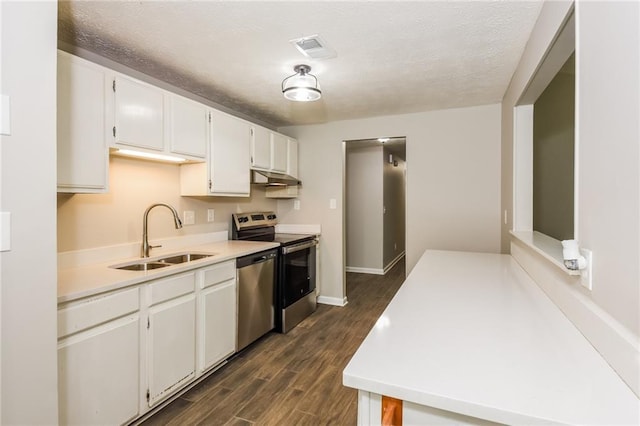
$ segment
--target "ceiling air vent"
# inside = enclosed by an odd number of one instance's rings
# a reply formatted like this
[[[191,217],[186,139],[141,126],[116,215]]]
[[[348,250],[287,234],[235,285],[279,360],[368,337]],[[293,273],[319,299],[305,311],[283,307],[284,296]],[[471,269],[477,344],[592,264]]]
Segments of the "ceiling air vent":
[[[311,35],[313,36],[308,36],[297,39],[289,40],[305,57],[313,59],[326,59],[335,57],[337,54],[333,49],[329,48],[319,35]]]

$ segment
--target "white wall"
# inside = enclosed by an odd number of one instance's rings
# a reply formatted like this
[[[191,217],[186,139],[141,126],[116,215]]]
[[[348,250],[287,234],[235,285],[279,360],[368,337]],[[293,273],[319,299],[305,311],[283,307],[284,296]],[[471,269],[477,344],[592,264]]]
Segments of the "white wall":
[[[367,147],[351,148],[347,141],[346,152],[346,201],[345,205],[346,213],[346,268],[353,268],[375,270],[383,270],[383,165],[382,161],[383,149],[380,145]]]
[[[286,127],[279,130],[299,139],[299,166],[303,186],[300,192],[301,210],[293,210],[293,201],[278,202],[279,219],[284,223],[320,223],[322,227],[321,274],[321,295],[337,301],[345,297],[344,285],[343,214],[343,175],[340,170],[343,159],[343,141],[391,136],[406,136],[407,174],[407,272],[411,270],[426,248],[498,252],[500,245],[500,104],[335,122],[319,125]],[[329,199],[337,199],[337,209],[329,209]]]
[[[394,155],[394,161],[398,162],[396,166],[388,161],[390,152],[388,147],[385,147],[383,154],[383,196],[385,208],[383,218],[384,235],[383,242],[383,265],[385,269],[389,267],[396,258],[402,254],[405,250],[406,229],[405,228],[406,219],[405,174],[405,160]]]
[[[56,221],[56,68],[57,2],[2,2],[1,43],[2,92],[11,96],[11,135],[0,138],[1,210],[11,212],[11,251],[0,253],[2,296],[1,318],[2,334],[1,372],[2,424],[57,424],[57,408]]]
[[[577,33],[576,67],[577,87],[577,200],[576,219],[578,232],[576,236],[582,246],[593,251],[593,288],[591,292],[581,287],[578,280],[563,273],[520,243],[512,243],[513,254],[568,317],[636,393],[640,396],[640,350],[638,344],[640,329],[640,153],[639,145],[640,89],[639,80],[640,72],[640,4],[636,2],[580,2],[576,5]],[[503,102],[502,116],[503,196],[502,206],[512,218],[513,188],[513,109],[572,7],[572,2],[546,2]],[[512,227],[511,222],[502,229],[503,251],[509,242],[508,230]]]
[[[155,239],[228,230],[230,226],[232,213],[262,210],[276,210],[276,200],[265,198],[264,186],[253,185],[251,189],[251,197],[180,197],[180,172],[179,165],[112,156],[109,163],[109,192],[105,194],[58,194],[57,200],[58,204],[58,251],[62,252],[94,248],[127,243],[141,242],[143,213],[150,204],[162,202],[176,207],[182,219],[184,210],[195,211],[195,225],[185,225],[179,230],[175,229],[170,211],[166,209],[155,209],[150,213],[148,225],[150,242]],[[215,222],[207,222],[207,209],[214,209]]]

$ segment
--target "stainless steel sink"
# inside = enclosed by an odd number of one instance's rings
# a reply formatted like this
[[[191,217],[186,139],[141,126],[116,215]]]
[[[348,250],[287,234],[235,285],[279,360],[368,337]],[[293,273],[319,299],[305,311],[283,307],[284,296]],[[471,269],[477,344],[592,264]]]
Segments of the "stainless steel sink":
[[[215,254],[191,253],[184,253],[180,254],[172,255],[165,257],[161,258],[156,261],[171,264],[179,264],[183,263],[197,260],[213,256]]]
[[[183,253],[178,253],[172,254],[159,258],[150,259],[146,260],[142,259],[136,261],[123,264],[113,265],[109,266],[110,268],[123,270],[136,271],[146,271],[180,264],[215,256],[215,253],[199,253],[185,252]]]
[[[171,266],[171,264],[164,263],[158,262],[147,262],[145,263],[136,263],[119,266],[111,266],[112,268],[124,270],[137,271],[144,271],[156,269]]]

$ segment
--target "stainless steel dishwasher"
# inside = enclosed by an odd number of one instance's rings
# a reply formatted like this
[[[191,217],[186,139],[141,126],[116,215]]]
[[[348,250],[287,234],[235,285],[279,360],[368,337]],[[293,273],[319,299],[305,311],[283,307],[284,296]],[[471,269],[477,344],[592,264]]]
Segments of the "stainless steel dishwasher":
[[[238,318],[237,351],[241,350],[274,328],[274,289],[276,269],[277,248],[242,257],[237,259],[238,294]]]

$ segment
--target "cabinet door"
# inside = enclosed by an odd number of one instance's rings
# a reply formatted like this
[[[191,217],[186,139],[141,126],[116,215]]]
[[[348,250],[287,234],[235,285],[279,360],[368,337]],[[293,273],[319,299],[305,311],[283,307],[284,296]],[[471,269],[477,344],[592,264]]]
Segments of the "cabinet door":
[[[249,123],[224,114],[217,114],[212,117],[212,125],[210,169],[210,190],[212,195],[235,196],[250,196],[250,155],[251,127]]]
[[[149,403],[150,407],[171,394],[177,389],[195,377],[195,294],[191,294],[151,307],[149,311],[148,354],[148,369]]]
[[[60,341],[58,348],[59,423],[65,425],[112,424],[124,424],[138,416],[139,374],[139,318],[137,313],[88,330]]]
[[[293,177],[298,178],[298,141],[289,137],[287,140],[288,144],[287,145],[287,174]]]
[[[118,75],[115,79],[114,93],[115,97],[115,143],[131,146],[157,150],[164,150],[163,105],[163,90],[126,77]]]
[[[222,361],[228,356],[235,352],[236,342],[236,283],[234,278],[221,284],[202,290],[200,308],[202,313],[200,326],[201,334],[201,360],[200,371],[203,372]]]
[[[272,158],[271,169],[277,172],[286,173],[287,169],[287,138],[281,134],[271,133],[271,142]]]
[[[206,158],[206,151],[208,140],[208,109],[206,106],[178,96],[172,95],[169,102],[170,107],[168,125],[169,129],[170,149],[172,153],[182,154],[202,158]]]
[[[271,153],[270,132],[265,128],[258,126],[254,126],[253,130],[252,149],[251,158],[252,164],[252,168],[267,170],[271,168]]]
[[[73,56],[65,52],[58,51],[57,104],[57,175],[59,192],[99,193],[107,191],[108,150],[105,141],[105,73],[103,69],[89,62]]]

